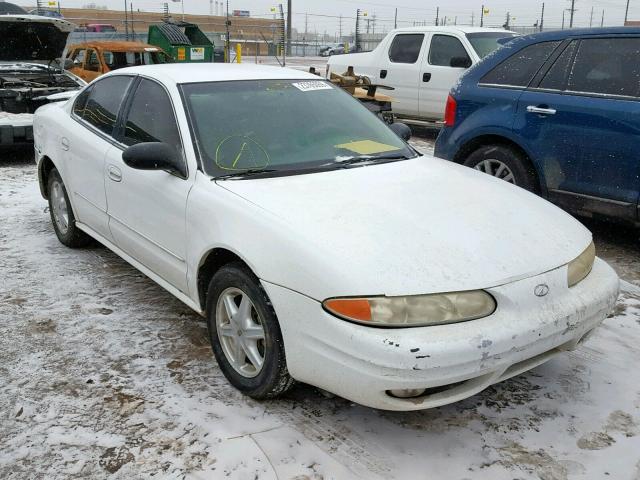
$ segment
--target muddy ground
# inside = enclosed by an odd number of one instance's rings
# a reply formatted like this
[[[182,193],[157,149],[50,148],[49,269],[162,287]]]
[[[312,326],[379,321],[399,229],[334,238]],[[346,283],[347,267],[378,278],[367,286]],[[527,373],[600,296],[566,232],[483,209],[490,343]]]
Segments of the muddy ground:
[[[625,281],[617,309],[591,339],[577,351],[558,356],[546,364],[454,405],[416,413],[393,413],[371,410],[300,384],[283,400],[260,403],[244,397],[227,384],[212,356],[203,319],[109,251],[97,245],[72,251],[59,244],[52,230],[45,202],[39,195],[35,169],[29,152],[0,156],[0,478],[117,478],[352,479],[441,479],[640,479],[640,271],[638,231],[603,223],[587,222],[594,231],[599,254],[613,265]],[[423,131],[415,144],[428,152],[434,135]]]

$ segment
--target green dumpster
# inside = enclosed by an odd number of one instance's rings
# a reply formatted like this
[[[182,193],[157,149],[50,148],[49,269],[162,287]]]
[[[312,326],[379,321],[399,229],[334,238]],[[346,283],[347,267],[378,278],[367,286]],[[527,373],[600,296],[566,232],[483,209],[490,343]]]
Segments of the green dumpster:
[[[166,21],[160,24],[150,25],[148,35],[148,43],[161,48],[166,52],[178,63],[187,62],[191,63],[212,62],[214,57],[214,45],[200,29],[197,25],[184,22]]]

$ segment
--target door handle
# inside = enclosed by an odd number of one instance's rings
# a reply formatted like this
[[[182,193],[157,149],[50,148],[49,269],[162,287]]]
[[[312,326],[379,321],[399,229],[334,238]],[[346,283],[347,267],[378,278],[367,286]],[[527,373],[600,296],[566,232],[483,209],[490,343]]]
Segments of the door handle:
[[[122,180],[122,173],[120,169],[112,165],[109,165],[108,170],[108,175],[110,179],[116,182],[121,182]]]
[[[422,78],[423,82],[429,82],[431,80],[432,74],[430,73],[423,73],[423,77]]]
[[[528,113],[532,113],[544,115],[554,115],[558,112],[555,109],[543,107],[529,106],[528,105],[527,110]]]
[[[382,79],[386,78],[388,72],[386,71],[388,70],[381,70],[380,73],[380,78]]]
[[[62,150],[67,151],[69,150],[70,146],[69,140],[65,137],[62,137],[60,142]]]

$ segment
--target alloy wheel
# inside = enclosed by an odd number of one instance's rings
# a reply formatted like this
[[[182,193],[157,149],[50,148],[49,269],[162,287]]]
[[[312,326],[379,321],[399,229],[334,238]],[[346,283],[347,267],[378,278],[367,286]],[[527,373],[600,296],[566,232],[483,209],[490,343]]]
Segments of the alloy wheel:
[[[265,333],[262,320],[249,296],[240,289],[231,287],[224,290],[219,296],[216,307],[216,327],[221,346],[226,359],[235,370],[246,378],[253,378],[259,374],[264,364],[265,356]]]
[[[64,235],[67,233],[69,226],[69,209],[63,187],[61,181],[56,180],[51,183],[52,186],[50,194],[51,198],[51,207],[53,212],[53,216],[59,231]]]
[[[510,168],[503,162],[495,159],[485,159],[477,164],[474,168],[482,172],[508,182],[515,185],[516,183],[514,175]]]

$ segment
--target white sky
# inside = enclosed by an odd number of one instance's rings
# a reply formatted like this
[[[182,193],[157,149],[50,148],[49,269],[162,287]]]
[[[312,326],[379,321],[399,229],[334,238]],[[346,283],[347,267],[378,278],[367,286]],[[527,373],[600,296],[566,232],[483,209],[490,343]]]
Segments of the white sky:
[[[440,5],[440,18],[447,16],[451,24],[456,16],[459,23],[470,24],[473,11],[477,26],[483,0],[376,0],[369,1],[347,0],[293,0],[294,27],[301,31],[305,29],[305,13],[308,13],[308,30],[313,31],[334,33],[338,30],[340,22],[339,15],[343,15],[343,32],[348,33],[354,29],[356,9],[360,8],[368,13],[369,19],[376,15],[376,31],[384,31],[393,28],[395,8],[398,8],[398,26],[405,26],[424,21],[433,24],[436,14],[436,7]],[[486,25],[498,26],[504,23],[507,10],[512,14],[512,25],[532,25],[539,18],[542,5],[542,0],[484,0],[485,6],[490,12],[485,21]],[[589,26],[592,6],[594,8],[593,25],[599,27],[603,10],[605,11],[605,25],[622,25],[625,13],[626,0],[576,0],[576,11],[573,26]],[[249,10],[255,16],[269,16],[271,8],[280,2],[267,0],[230,0],[229,9]],[[545,25],[552,27],[561,27],[563,9],[571,7],[570,0],[545,0]],[[123,9],[125,0],[61,0],[62,7],[82,7],[90,2],[116,9]],[[209,0],[183,0],[186,13],[208,14],[210,7]],[[160,0],[126,0],[133,3],[134,9],[149,11],[161,11],[164,2]],[[640,0],[631,0],[629,19],[640,19]],[[171,12],[181,11],[181,4],[169,2]],[[20,5],[33,5],[35,0],[12,0]],[[566,16],[566,26],[569,22],[568,10]],[[286,0],[281,0],[286,6]]]

